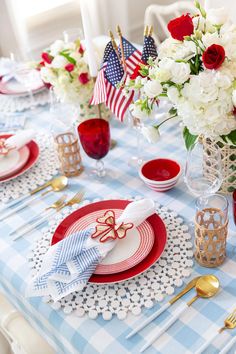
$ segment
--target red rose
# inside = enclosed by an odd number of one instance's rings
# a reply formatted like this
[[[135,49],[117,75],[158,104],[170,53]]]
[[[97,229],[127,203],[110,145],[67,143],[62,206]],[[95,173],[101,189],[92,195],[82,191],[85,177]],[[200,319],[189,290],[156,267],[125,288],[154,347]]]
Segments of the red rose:
[[[137,65],[134,70],[131,76],[130,77],[131,80],[135,80],[138,76],[144,77],[140,72],[141,68],[141,64],[145,64],[143,63],[141,63]]]
[[[189,36],[193,34],[194,30],[194,27],[192,19],[189,14],[186,14],[172,20],[168,23],[168,29],[172,37],[177,40],[183,41],[185,36]]]
[[[207,69],[215,69],[219,68],[224,61],[225,59],[225,51],[223,47],[220,45],[214,44],[210,46],[204,51],[202,58],[204,65]]]
[[[53,58],[50,54],[49,56],[49,53],[45,52],[43,52],[41,56],[44,62],[48,63],[49,64],[52,62]]]
[[[84,49],[80,43],[80,46],[78,50],[78,52],[82,55],[84,53]]]
[[[79,80],[83,85],[88,83],[89,81],[88,73],[81,73],[78,78]]]
[[[74,70],[75,65],[71,63],[69,63],[64,67],[66,71],[70,72]]]

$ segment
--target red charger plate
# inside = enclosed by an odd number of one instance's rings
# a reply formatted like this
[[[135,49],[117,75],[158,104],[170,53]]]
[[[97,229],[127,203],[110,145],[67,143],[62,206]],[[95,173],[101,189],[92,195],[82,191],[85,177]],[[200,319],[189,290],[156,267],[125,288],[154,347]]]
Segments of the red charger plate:
[[[17,177],[21,175],[31,168],[37,161],[38,160],[40,151],[38,145],[35,141],[31,140],[26,146],[29,148],[29,152],[30,152],[28,160],[24,166],[19,170],[11,175],[4,178],[0,178],[0,183],[8,181]],[[8,138],[13,135],[11,134],[2,134],[1,133],[0,138]]]
[[[153,229],[155,237],[153,246],[149,254],[139,263],[135,266],[122,272],[114,274],[106,274],[102,275],[98,274],[93,274],[88,282],[97,283],[111,283],[120,282],[129,279],[138,275],[142,273],[153,265],[160,257],[164,250],[166,244],[167,236],[166,232],[166,228],[162,220],[157,214],[153,214],[153,215],[146,219],[149,223]],[[61,222],[55,231],[51,241],[51,245],[55,244],[64,238],[67,231],[77,220],[86,215],[92,212],[100,210],[109,209],[124,209],[131,201],[119,200],[107,200],[90,204],[83,207],[77,210],[71,214]]]

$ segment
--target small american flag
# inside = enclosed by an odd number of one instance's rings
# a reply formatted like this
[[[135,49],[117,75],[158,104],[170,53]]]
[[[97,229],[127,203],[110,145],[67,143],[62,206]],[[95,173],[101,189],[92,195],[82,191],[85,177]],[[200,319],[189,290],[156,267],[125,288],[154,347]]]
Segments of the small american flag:
[[[125,113],[127,110],[133,99],[134,92],[132,90],[126,97],[123,92],[122,84],[124,84],[127,78],[127,73],[124,73],[124,70],[122,66],[115,50],[114,49],[112,53],[109,57],[105,71],[106,89],[107,96],[106,100],[106,104],[119,120],[123,122]],[[116,86],[120,83],[120,87]]]
[[[107,66],[107,62],[111,54],[114,50],[113,49],[112,43],[110,40],[109,42],[106,46],[104,53],[103,59],[100,70],[99,70],[95,84],[94,89],[93,96],[90,102],[91,105],[96,105],[101,103],[106,102],[107,95],[106,92],[106,88],[105,75],[104,77],[106,66]]]
[[[141,60],[146,64],[148,60],[150,57],[154,59],[157,58],[158,54],[157,53],[157,49],[155,43],[155,42],[152,36],[144,36],[144,41],[142,55]]]
[[[122,36],[122,40],[123,46],[125,59],[127,67],[127,73],[128,75],[132,75],[135,69],[140,63],[142,55],[140,51],[136,48],[127,40],[123,37]],[[119,47],[119,52],[121,56],[121,50]]]

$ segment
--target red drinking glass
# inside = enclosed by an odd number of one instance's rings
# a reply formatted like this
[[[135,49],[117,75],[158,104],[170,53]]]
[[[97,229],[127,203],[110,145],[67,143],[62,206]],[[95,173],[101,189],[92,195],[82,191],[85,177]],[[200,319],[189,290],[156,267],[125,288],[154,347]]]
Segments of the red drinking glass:
[[[94,118],[85,121],[81,123],[78,127],[78,132],[80,139],[81,144],[83,148],[87,155],[93,159],[97,160],[96,163],[96,170],[93,172],[99,177],[105,176],[104,164],[101,159],[106,156],[110,148],[110,132],[109,123],[105,120],[101,118]]]
[[[236,226],[236,189],[233,193],[233,212],[234,222]]]

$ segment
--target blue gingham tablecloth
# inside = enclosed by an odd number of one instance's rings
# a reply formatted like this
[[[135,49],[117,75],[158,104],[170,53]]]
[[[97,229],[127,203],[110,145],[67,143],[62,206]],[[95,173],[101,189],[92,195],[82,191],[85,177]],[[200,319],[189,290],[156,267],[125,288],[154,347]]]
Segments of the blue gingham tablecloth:
[[[139,317],[129,314],[124,321],[119,320],[114,316],[111,321],[105,321],[100,316],[95,320],[77,317],[75,313],[67,315],[60,311],[55,310],[49,305],[43,302],[41,298],[24,298],[27,281],[30,276],[30,269],[26,258],[34,243],[41,235],[40,231],[36,230],[29,235],[14,242],[9,239],[8,232],[26,219],[55,201],[55,196],[50,195],[42,201],[38,202],[28,207],[23,211],[1,223],[0,250],[0,290],[4,292],[13,305],[20,310],[36,330],[46,338],[58,354],[95,354],[99,353],[108,354],[138,353],[148,336],[156,330],[158,325],[173,312],[180,303],[189,299],[194,295],[193,290],[174,305],[165,313],[137,335],[126,341],[125,336],[145,317],[151,314],[170,298],[166,297],[162,303],[158,303],[151,309],[145,309]],[[236,306],[236,238],[235,227],[232,221],[232,209],[230,203],[230,222],[228,244],[227,243],[228,258],[222,266],[216,269],[209,269],[201,267],[195,264],[192,276],[203,274],[213,273],[220,279],[221,289],[217,296],[209,300],[200,299],[189,308],[171,328],[146,351],[147,354],[158,353],[174,354],[193,353],[219,327],[229,311]],[[136,151],[136,142],[135,133],[132,129],[122,125],[118,122],[112,122],[112,136],[117,142],[117,147],[109,152],[104,161],[109,173],[102,184],[86,175],[86,170],[81,176],[70,180],[69,194],[71,195],[83,187],[86,191],[86,199],[107,198],[115,195],[119,198],[140,195],[144,197],[150,197],[162,204],[174,210],[190,221],[194,218],[194,198],[188,191],[182,177],[176,188],[164,193],[159,193],[149,190],[139,178],[135,168],[128,165],[128,161]],[[186,154],[180,132],[179,122],[172,121],[164,128],[161,140],[155,145],[143,144],[142,153],[147,160],[153,157],[165,157],[174,158],[184,165]],[[36,110],[26,125],[46,132],[50,119],[46,109]],[[230,337],[236,334],[236,330],[219,335],[205,353],[216,353]],[[91,166],[94,162],[83,154],[83,160],[85,167]],[[230,352],[235,353],[236,345]]]

